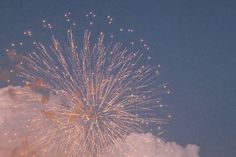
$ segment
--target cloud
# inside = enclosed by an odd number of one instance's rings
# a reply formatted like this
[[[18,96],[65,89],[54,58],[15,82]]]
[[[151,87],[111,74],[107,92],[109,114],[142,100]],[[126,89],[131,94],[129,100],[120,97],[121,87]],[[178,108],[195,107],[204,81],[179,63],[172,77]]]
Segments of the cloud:
[[[162,140],[159,138],[157,138],[153,135],[151,133],[141,134],[134,133],[134,134],[129,135],[122,144],[119,144],[122,148],[115,150],[114,154],[118,154],[114,156],[117,157],[122,157],[126,156],[131,157],[199,157],[199,147],[195,145],[191,144],[189,144],[185,147],[183,147],[174,142],[166,142]]]
[[[32,109],[34,108],[33,103],[27,99],[27,97],[17,95],[16,92],[25,92],[24,88],[18,87],[9,87],[0,89],[0,157],[30,157],[33,155],[21,155],[22,150],[25,150],[30,143],[30,141],[25,140],[26,132],[24,127],[27,120],[34,117],[34,113],[32,113]],[[142,134],[135,133],[130,135],[123,141],[121,141],[116,145],[112,147],[112,153],[110,152],[106,157],[199,157],[199,147],[193,144],[189,144],[184,147],[180,145],[175,142],[167,142],[156,137],[150,133]],[[62,157],[61,154],[57,154],[56,152],[50,152],[39,157],[49,157],[53,156]],[[40,96],[34,93],[34,96],[40,98]],[[55,97],[49,99],[56,99]],[[40,149],[35,151],[41,151]],[[33,92],[30,93],[33,94]]]
[[[32,111],[34,107],[34,106],[31,101],[26,97],[28,96],[19,96],[17,93],[21,92],[22,93],[27,91],[20,87],[13,87],[9,86],[0,90],[0,157],[27,157],[19,154],[20,151],[24,149],[28,144],[26,140],[25,141],[26,133],[27,133],[25,127],[26,121],[31,118],[33,118],[34,114]],[[35,94],[35,97],[39,97],[39,95]],[[27,95],[26,92],[25,95]],[[31,94],[33,93],[32,91]]]

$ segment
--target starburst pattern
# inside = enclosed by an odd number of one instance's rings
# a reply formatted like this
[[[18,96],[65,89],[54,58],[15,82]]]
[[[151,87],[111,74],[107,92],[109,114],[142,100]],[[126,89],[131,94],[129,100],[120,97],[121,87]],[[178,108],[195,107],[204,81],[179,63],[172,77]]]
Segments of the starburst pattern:
[[[57,152],[65,153],[65,156],[72,157],[101,157],[108,152],[112,153],[111,147],[116,146],[131,133],[142,132],[142,126],[150,123],[161,124],[165,120],[157,118],[155,112],[161,91],[155,82],[159,74],[155,67],[140,65],[139,61],[143,54],[139,52],[131,52],[120,43],[104,45],[104,33],[100,33],[97,41],[93,45],[90,38],[91,34],[88,30],[84,32],[83,43],[79,46],[75,40],[71,29],[67,31],[68,41],[64,47],[53,35],[52,40],[52,44],[48,45],[35,42],[36,50],[23,58],[23,63],[18,65],[19,75],[23,79],[26,86],[23,92],[15,93],[19,95],[27,95],[29,100],[34,102],[39,105],[33,109],[40,112],[27,122],[26,127],[30,130],[28,138],[29,141],[35,141],[29,146],[29,150],[22,153],[31,153],[36,148],[46,152],[53,150]],[[41,94],[36,96],[30,93],[32,90]],[[49,97],[56,97],[52,102]]]

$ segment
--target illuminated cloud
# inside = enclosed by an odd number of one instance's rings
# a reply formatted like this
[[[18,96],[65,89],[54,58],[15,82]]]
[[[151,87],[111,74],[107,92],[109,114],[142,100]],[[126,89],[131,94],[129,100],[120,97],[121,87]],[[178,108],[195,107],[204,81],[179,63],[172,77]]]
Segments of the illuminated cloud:
[[[0,149],[0,157],[30,157],[28,156],[21,156],[20,152],[26,148],[30,141],[23,140],[26,133],[23,128],[25,122],[27,118],[31,118],[32,114],[25,115],[29,109],[30,110],[29,106],[33,106],[24,98],[21,98],[15,95],[14,92],[22,90],[21,87],[9,87],[0,89]],[[119,145],[112,148],[114,154],[109,154],[106,156],[113,157],[174,157],[199,157],[199,147],[195,145],[189,144],[184,147],[179,145],[174,142],[166,142],[156,137],[150,133],[142,134],[138,134],[134,133],[127,137],[123,143],[122,141]],[[44,157],[54,156],[61,157],[61,155],[54,152],[49,152],[51,153],[44,154]],[[56,98],[50,98],[53,99],[58,99]]]
[[[183,147],[174,142],[166,142],[156,137],[150,133],[145,133],[147,134],[132,134],[128,136],[124,143],[121,146],[121,151],[118,150],[114,152],[116,153],[115,157],[122,157],[126,156],[131,157],[199,157],[199,147],[195,145],[189,144],[185,147]]]

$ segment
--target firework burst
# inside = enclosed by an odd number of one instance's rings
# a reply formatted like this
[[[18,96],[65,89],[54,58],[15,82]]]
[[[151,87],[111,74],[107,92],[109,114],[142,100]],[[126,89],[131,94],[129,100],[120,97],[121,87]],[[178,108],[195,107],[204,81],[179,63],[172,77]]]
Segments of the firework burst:
[[[67,31],[68,43],[62,46],[61,41],[52,36],[52,43],[46,45],[39,42],[34,42],[35,51],[21,58],[22,62],[17,65],[18,76],[22,78],[25,85],[24,90],[13,94],[27,96],[27,100],[37,104],[34,110],[37,114],[27,121],[26,126],[29,131],[26,140],[35,142],[28,145],[26,150],[21,154],[30,154],[37,157],[38,153],[34,153],[34,149],[39,149],[46,153],[51,151],[60,152],[65,156],[72,157],[103,157],[113,153],[111,148],[116,145],[119,150],[119,143],[132,133],[141,132],[144,125],[155,124],[162,124],[164,120],[158,118],[155,112],[159,101],[159,96],[162,92],[160,86],[156,86],[156,80],[159,74],[156,67],[145,65],[140,65],[139,61],[142,57],[143,53],[137,52],[132,52],[127,49],[120,43],[110,43],[106,45],[104,41],[105,34],[101,32],[96,43],[91,43],[91,32],[87,30],[84,32],[83,41],[80,46],[73,37],[72,28]],[[33,91],[39,94],[32,94]]]

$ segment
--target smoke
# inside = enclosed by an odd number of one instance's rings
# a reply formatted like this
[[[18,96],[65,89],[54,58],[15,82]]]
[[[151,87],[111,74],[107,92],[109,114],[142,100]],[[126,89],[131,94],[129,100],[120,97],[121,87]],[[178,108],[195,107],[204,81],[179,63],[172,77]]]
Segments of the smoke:
[[[28,134],[24,130],[25,123],[28,119],[33,118],[34,114],[30,112],[32,112],[33,106],[31,101],[27,101],[25,97],[20,97],[16,95],[16,91],[20,92],[23,89],[20,87],[9,87],[0,89],[0,157],[31,157],[31,155],[22,155],[21,152],[25,150],[30,143],[30,141],[28,141],[24,138]],[[161,139],[156,137],[150,133],[142,134],[135,133],[128,136],[125,140],[120,142],[112,148],[113,152],[106,156],[113,157],[199,157],[199,147],[195,145],[189,144],[184,147],[174,142],[167,142]],[[39,156],[44,157],[55,156],[59,157],[62,155],[55,152],[51,152]],[[50,99],[56,99],[55,97]],[[41,151],[40,149],[36,151]]]

